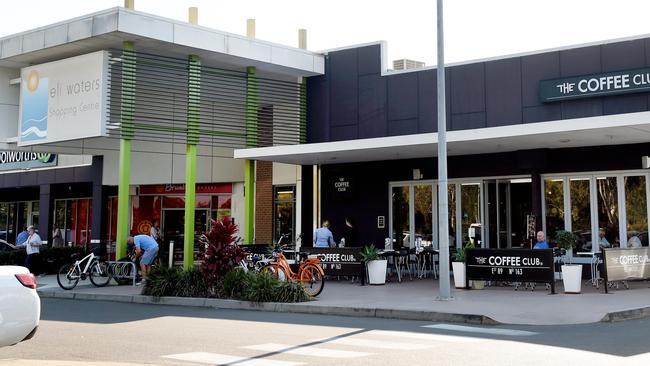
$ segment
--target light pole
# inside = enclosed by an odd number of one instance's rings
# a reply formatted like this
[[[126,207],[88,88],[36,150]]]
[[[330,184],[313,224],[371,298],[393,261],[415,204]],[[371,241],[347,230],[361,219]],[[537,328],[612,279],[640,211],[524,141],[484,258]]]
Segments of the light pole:
[[[448,224],[447,159],[446,132],[445,89],[444,46],[443,21],[443,0],[437,0],[437,100],[438,122],[438,222],[439,264],[440,268],[439,291],[438,300],[451,300],[450,276],[449,271],[449,243]]]

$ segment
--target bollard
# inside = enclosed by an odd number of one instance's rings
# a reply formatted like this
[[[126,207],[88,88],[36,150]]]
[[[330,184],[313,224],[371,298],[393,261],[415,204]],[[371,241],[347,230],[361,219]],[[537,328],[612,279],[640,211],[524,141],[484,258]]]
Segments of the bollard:
[[[169,245],[169,250],[168,263],[168,267],[171,268],[173,267],[174,251],[174,241],[172,240],[170,240]]]

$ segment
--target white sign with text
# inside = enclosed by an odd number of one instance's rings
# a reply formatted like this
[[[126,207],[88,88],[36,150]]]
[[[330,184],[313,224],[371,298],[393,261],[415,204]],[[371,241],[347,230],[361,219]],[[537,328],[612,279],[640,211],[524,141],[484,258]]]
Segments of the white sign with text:
[[[25,146],[95,137],[106,136],[107,95],[108,87],[108,55],[105,50],[44,64],[22,68],[21,73],[21,81],[19,131],[18,146]]]

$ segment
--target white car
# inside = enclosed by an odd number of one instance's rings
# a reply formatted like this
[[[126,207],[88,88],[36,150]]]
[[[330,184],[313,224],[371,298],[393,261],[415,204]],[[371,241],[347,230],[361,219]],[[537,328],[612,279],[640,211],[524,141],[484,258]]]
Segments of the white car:
[[[40,299],[36,291],[36,280],[27,268],[19,266],[0,266],[0,347],[12,345],[28,339],[32,338],[38,328],[41,308]]]

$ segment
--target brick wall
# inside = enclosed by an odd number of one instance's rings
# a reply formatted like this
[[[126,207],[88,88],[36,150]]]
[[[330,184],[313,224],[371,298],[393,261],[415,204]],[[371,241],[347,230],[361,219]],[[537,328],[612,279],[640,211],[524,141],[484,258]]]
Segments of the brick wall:
[[[272,243],[273,231],[273,167],[272,162],[256,161],[256,168],[255,204],[255,244],[267,244]]]

